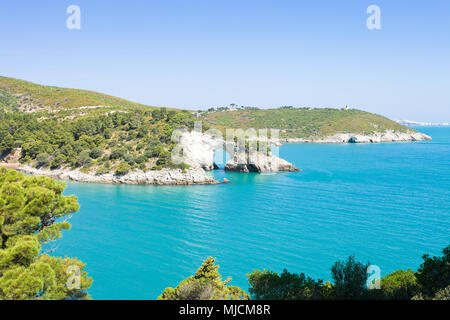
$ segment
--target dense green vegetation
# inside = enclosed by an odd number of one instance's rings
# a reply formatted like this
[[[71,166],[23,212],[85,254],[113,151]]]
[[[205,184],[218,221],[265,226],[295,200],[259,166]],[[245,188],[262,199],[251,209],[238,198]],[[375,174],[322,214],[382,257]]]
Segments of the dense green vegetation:
[[[248,277],[250,298],[254,300],[361,300],[365,299],[388,300],[450,300],[450,245],[443,250],[443,256],[437,257],[423,256],[423,262],[416,273],[411,270],[398,270],[381,278],[380,289],[368,289],[367,284],[367,269],[370,264],[357,261],[353,255],[346,260],[338,261],[331,267],[331,274],[332,282],[311,278],[302,273],[298,274],[290,273],[285,269],[281,274],[267,270],[255,270],[247,275]],[[199,274],[200,268],[196,277],[192,276],[181,282],[176,289],[170,288],[166,289],[160,299],[226,299],[230,296],[212,295],[209,282],[195,282]],[[209,258],[202,264],[213,268],[214,259]],[[234,288],[235,292],[243,292],[242,289]],[[214,273],[216,278],[220,279],[219,273]],[[243,293],[242,298],[248,298]]]
[[[77,119],[60,121],[56,119],[40,119],[34,114],[0,111],[0,155],[4,157],[17,148],[21,148],[21,156],[19,160],[22,164],[29,164],[41,168],[57,169],[62,167],[81,168],[86,171],[101,173],[112,171],[122,175],[132,169],[160,169],[164,167],[173,167],[170,157],[170,152],[174,145],[170,138],[174,128],[193,128],[193,122],[192,115],[188,112],[169,110],[162,108],[144,111],[139,109],[132,112],[117,112],[95,116],[89,116]],[[182,169],[187,167],[181,164]]]
[[[252,299],[257,300],[313,300],[320,299],[328,295],[329,288],[328,283],[324,285],[322,280],[315,280],[302,274],[297,274],[289,273],[286,269],[280,274],[267,270],[256,270],[248,275],[249,279],[250,292]]]
[[[381,288],[369,290],[367,286],[367,268],[369,264],[357,261],[353,255],[346,260],[336,262],[331,268],[332,283],[321,280],[315,280],[302,274],[292,274],[285,270],[280,274],[265,270],[263,271],[256,270],[248,274],[251,298],[256,300],[273,299],[287,300],[308,299],[336,299],[340,300],[377,299],[390,300],[429,299],[450,300],[450,245],[443,250],[443,256],[435,257],[423,256],[423,262],[415,273],[411,270],[398,270],[381,278]]]
[[[166,288],[163,293],[158,299],[161,300],[244,300],[249,298],[246,292],[235,286],[228,285],[232,278],[228,278],[223,281],[218,271],[219,266],[215,264],[215,258],[209,257],[203,263],[201,267],[197,270],[196,274],[184,280],[175,288]]]
[[[163,108],[148,107],[117,98],[89,91],[59,88],[39,85],[16,79],[0,77],[0,131],[0,160],[16,150],[21,150],[19,162],[41,168],[57,169],[62,168],[79,168],[83,171],[100,174],[110,172],[121,175],[137,169],[146,170],[159,170],[165,167],[185,169],[189,166],[183,164],[175,166],[171,161],[170,153],[175,144],[171,140],[173,130],[177,128],[193,129],[194,115],[187,111]]]
[[[201,117],[212,126],[216,127],[223,130],[227,128],[271,128],[280,129],[280,137],[299,138],[322,137],[330,136],[339,133],[352,133],[369,134],[375,132],[383,132],[389,129],[405,132],[408,128],[386,118],[378,115],[355,109],[305,108],[282,107],[277,109],[269,109],[243,108],[231,111],[222,109],[218,110],[212,110],[205,112],[200,112]]]
[[[62,196],[66,184],[44,177],[32,177],[26,176],[16,171],[0,168],[0,300],[10,300],[85,299],[89,298],[86,290],[92,285],[92,280],[83,269],[85,265],[77,259],[51,257],[40,249],[48,247],[49,243],[61,237],[62,230],[70,229],[70,224],[62,219],[77,211],[79,207],[76,196]],[[79,272],[79,280],[71,278],[74,272]]]

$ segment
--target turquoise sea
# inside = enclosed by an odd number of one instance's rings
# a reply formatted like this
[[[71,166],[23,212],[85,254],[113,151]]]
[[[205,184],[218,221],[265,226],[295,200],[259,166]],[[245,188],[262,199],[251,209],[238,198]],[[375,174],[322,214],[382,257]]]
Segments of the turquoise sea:
[[[383,276],[397,269],[417,268],[424,253],[437,255],[450,241],[450,127],[422,127],[418,130],[433,136],[432,142],[333,145],[293,144],[282,146],[280,156],[294,163],[303,172],[268,175],[213,172],[218,179],[226,177],[232,182],[226,185],[192,186],[160,186],[100,185],[69,182],[65,193],[77,195],[82,209],[71,218],[72,229],[65,232],[53,255],[76,257],[87,263],[87,270],[95,281],[90,291],[94,299],[156,299],[167,286],[175,286],[183,279],[194,273],[207,256],[216,256],[223,277],[233,276],[232,284],[248,289],[246,274],[254,269],[265,268],[281,272],[284,267],[291,272],[303,272],[315,278],[330,279],[330,268],[333,263],[354,253],[358,259],[380,266]]]

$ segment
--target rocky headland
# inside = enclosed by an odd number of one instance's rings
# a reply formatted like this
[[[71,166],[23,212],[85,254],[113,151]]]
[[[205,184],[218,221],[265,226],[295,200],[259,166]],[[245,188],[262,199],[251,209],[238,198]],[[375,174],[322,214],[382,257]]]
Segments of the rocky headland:
[[[230,158],[225,165],[225,171],[229,171],[246,173],[250,172],[265,173],[274,173],[284,171],[301,171],[287,161],[269,153],[257,152],[249,152],[248,147],[240,152],[235,151],[235,147],[234,142],[230,143],[225,141],[219,137],[213,137],[207,134],[195,131],[185,133],[181,136],[179,144],[181,150],[183,148],[183,162],[195,167],[199,167],[210,171],[219,167],[214,163],[214,154],[216,150],[222,150],[228,152]]]

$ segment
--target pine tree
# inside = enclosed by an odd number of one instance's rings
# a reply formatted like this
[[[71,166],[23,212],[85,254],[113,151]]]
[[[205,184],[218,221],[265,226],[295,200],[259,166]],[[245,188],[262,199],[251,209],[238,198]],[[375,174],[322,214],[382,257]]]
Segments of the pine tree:
[[[16,300],[55,299],[85,299],[90,297],[86,291],[92,284],[92,280],[83,269],[86,265],[77,259],[52,257],[41,250],[42,246],[61,237],[62,231],[70,229],[70,224],[66,221],[59,221],[77,211],[79,207],[76,196],[62,196],[66,184],[44,177],[32,177],[24,175],[16,171],[0,168],[0,299]],[[75,283],[70,282],[75,278]]]
[[[219,266],[215,264],[215,258],[208,257],[197,271],[195,276],[191,276],[184,280],[175,288],[166,288],[158,300],[246,300],[250,298],[245,291],[235,286],[229,286],[228,284],[231,280],[231,276],[224,281],[223,281],[218,271]]]

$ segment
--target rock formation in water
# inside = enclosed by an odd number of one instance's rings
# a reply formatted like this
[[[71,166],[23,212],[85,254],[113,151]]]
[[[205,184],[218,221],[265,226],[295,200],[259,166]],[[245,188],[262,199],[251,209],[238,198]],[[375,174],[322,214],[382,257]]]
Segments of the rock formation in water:
[[[262,152],[255,152],[250,154],[248,148],[243,153],[234,152],[234,142],[230,143],[226,143],[220,138],[216,138],[204,133],[194,131],[192,132],[185,132],[180,138],[179,146],[183,149],[184,162],[194,168],[202,168],[206,170],[210,170],[217,169],[217,165],[214,162],[214,156],[215,150],[228,150],[230,154],[231,158],[225,165],[225,170],[230,171],[248,173],[248,172],[273,173],[283,171],[300,171],[288,162],[271,154],[266,154]]]
[[[194,168],[201,168],[205,170],[212,170],[217,169],[217,165],[214,164],[214,156],[215,150],[218,150],[223,147],[223,139],[215,139],[211,136],[198,131],[192,131],[190,132],[184,132],[181,136],[178,144],[183,153],[183,162]]]
[[[285,160],[270,154],[266,154],[259,152],[250,155],[247,149],[246,152],[240,156],[236,152],[232,159],[226,163],[225,167],[225,171],[241,172],[246,173],[250,172],[267,173],[274,173],[282,171],[288,171],[292,172],[300,170]]]

